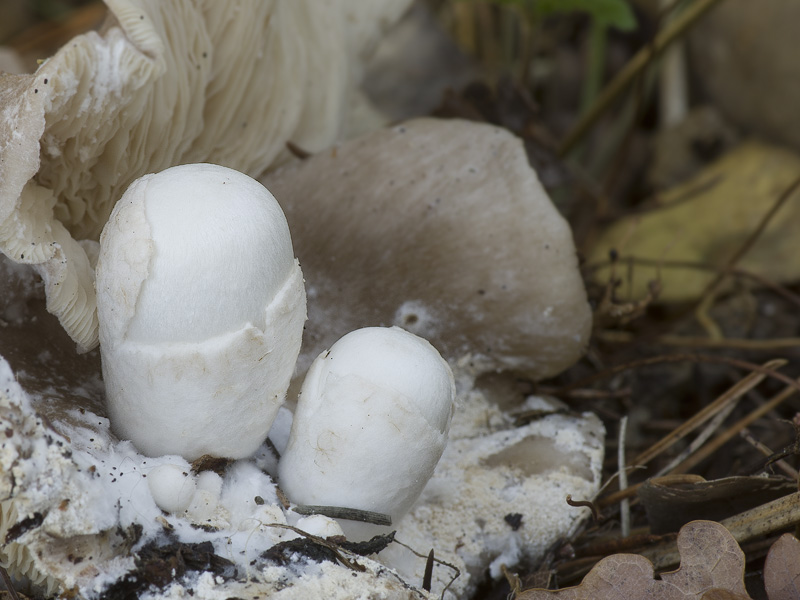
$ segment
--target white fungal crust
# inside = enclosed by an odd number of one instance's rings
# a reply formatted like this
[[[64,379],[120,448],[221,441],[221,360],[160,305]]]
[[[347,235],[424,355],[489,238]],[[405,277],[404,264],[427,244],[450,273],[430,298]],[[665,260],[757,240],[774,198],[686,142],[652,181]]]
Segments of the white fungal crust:
[[[182,165],[136,180],[119,201],[103,233],[97,268],[97,289],[103,371],[112,426],[122,439],[130,439],[146,455],[178,454],[190,460],[205,454],[235,458],[250,456],[264,440],[286,393],[299,350],[305,313],[305,295],[301,270],[293,255],[288,226],[276,201],[264,187],[245,175],[215,164]]]
[[[34,265],[45,281],[49,309],[83,352],[99,344],[92,269],[85,252],[74,240],[97,239],[117,199],[133,180],[147,173],[190,162],[214,162],[256,176],[287,157],[287,140],[308,151],[320,151],[339,137],[358,66],[354,63],[410,1],[381,2],[356,19],[352,0],[293,0],[289,2],[274,0],[106,0],[111,14],[102,30],[75,37],[32,75],[0,75],[0,250],[15,261]]]
[[[376,327],[357,330],[346,335],[314,361],[303,384],[287,448],[279,464],[280,484],[292,501],[303,504],[339,506],[390,514],[394,523],[404,515],[419,495],[432,473],[445,447],[455,399],[455,385],[450,367],[427,341],[397,327],[383,328]]]
[[[136,596],[165,600],[179,598],[320,598],[346,600],[370,594],[398,600],[418,600],[429,597],[368,556],[357,560],[366,569],[355,579],[350,569],[338,563],[292,562],[282,567],[260,556],[271,547],[298,535],[279,526],[288,524],[269,477],[249,461],[237,461],[227,471],[220,495],[219,477],[204,471],[198,478],[198,501],[220,502],[211,518],[198,523],[189,516],[162,515],[153,502],[148,482],[163,460],[144,459],[126,442],[119,442],[110,436],[105,419],[90,412],[102,394],[93,387],[90,392],[70,372],[45,394],[29,396],[15,381],[9,364],[0,356],[0,430],[3,434],[0,456],[0,563],[9,571],[18,589],[38,598],[71,597],[92,600],[106,597],[113,584],[142,577],[138,567],[142,547],[202,543],[213,545],[211,557],[233,560],[243,577],[222,577],[198,567],[199,572],[175,573],[164,588],[141,586]],[[60,436],[37,411],[66,399],[82,408],[73,412],[85,421],[70,425],[70,411],[49,414],[56,418],[52,424],[69,433],[71,439]],[[311,518],[318,534],[340,533],[333,524],[326,526],[319,519]],[[52,363],[36,362],[37,380],[47,376]],[[187,473],[189,465],[171,456],[165,461]],[[0,350],[9,350],[7,338],[1,337]]]

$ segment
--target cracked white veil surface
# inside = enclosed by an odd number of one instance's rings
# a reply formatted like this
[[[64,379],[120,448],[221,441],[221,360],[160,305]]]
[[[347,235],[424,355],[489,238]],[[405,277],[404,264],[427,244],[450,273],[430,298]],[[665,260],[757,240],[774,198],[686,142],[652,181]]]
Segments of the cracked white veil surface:
[[[77,36],[30,75],[0,75],[0,250],[16,262],[33,265],[45,282],[48,310],[56,316],[82,352],[94,348],[99,343],[92,267],[96,241],[116,201],[135,178],[179,164],[202,161],[219,164],[256,176],[286,157],[287,141],[307,151],[320,151],[339,137],[361,61],[381,32],[401,15],[411,0],[386,0],[370,3],[367,9],[353,0],[236,0],[221,2],[214,0],[106,0],[110,13],[101,31]]]

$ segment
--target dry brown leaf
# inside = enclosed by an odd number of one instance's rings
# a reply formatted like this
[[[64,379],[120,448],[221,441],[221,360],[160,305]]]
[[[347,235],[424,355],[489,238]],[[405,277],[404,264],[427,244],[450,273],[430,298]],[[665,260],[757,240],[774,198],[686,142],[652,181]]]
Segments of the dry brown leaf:
[[[654,579],[652,563],[645,558],[637,555],[622,554],[609,556],[598,563],[578,586],[556,591],[540,590],[525,590],[517,596],[517,600],[581,600],[591,598],[595,600],[642,600],[656,598],[663,600],[738,600],[748,598],[743,582],[744,568],[744,555],[732,535],[719,523],[708,521],[694,521],[684,526],[678,535],[677,544],[681,557],[681,567],[676,571],[662,574],[660,581]]]
[[[652,563],[644,557],[630,554],[616,554],[603,559],[588,573],[580,585],[555,591],[537,589],[523,590],[515,600],[550,600],[554,598],[561,600],[580,600],[591,598],[598,600],[616,600],[622,598],[629,600],[645,600],[653,597],[656,582],[653,578],[654,573]]]
[[[765,562],[764,575],[765,587],[770,600],[794,600],[800,597],[800,541],[790,534],[784,534],[771,547]]]
[[[797,489],[797,484],[784,478],[746,477],[730,477],[709,481],[702,480],[698,481],[674,480],[668,477],[648,479],[639,489],[637,495],[645,508],[651,533],[661,534],[675,531],[691,520],[706,520],[719,521],[738,514],[790,494]]]
[[[715,588],[703,594],[701,600],[751,600],[750,596],[747,596],[735,593],[725,589]]]

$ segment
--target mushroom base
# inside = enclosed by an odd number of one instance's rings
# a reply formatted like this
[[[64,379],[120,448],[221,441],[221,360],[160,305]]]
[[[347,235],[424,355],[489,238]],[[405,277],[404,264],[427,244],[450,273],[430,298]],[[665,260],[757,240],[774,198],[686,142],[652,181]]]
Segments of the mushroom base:
[[[597,417],[551,414],[521,428],[498,403],[498,392],[476,388],[471,379],[457,369],[458,408],[450,429],[450,443],[418,501],[398,524],[397,539],[422,553],[422,558],[392,543],[377,556],[361,557],[339,550],[367,570],[357,573],[318,554],[308,554],[318,546],[286,526],[322,536],[330,523],[312,523],[279,503],[274,484],[274,456],[266,444],[250,459],[236,462],[225,469],[215,508],[200,521],[193,514],[164,514],[156,504],[148,484],[153,471],[168,463],[189,472],[189,462],[179,457],[148,458],[110,433],[97,354],[76,355],[71,340],[44,306],[44,293],[30,269],[13,268],[0,256],[0,275],[9,283],[0,295],[0,317],[5,323],[0,344],[0,429],[5,435],[0,450],[0,563],[16,578],[30,582],[28,590],[94,600],[116,593],[159,600],[191,597],[197,600],[218,600],[231,597],[327,598],[341,600],[364,596],[411,600],[429,596],[415,587],[422,580],[427,561],[423,554],[434,547],[436,557],[458,567],[462,573],[445,594],[446,600],[469,598],[489,568],[494,575],[501,564],[538,560],[556,540],[568,534],[587,511],[565,505],[564,494],[590,499],[600,486],[603,430]],[[433,573],[431,597],[438,597],[454,576],[453,569],[437,563]],[[547,403],[530,398],[521,409],[549,412]],[[185,568],[164,559],[180,555],[195,560]],[[519,513],[514,525],[504,518]],[[275,446],[283,446],[272,431]]]
[[[104,378],[110,419],[117,437],[131,440],[140,451],[148,456],[179,455],[190,461],[205,455],[237,459],[251,456],[264,441],[286,393],[294,364],[299,353],[301,333],[305,316],[305,295],[300,267],[296,264],[290,277],[268,307],[265,331],[248,324],[240,330],[195,343],[146,344],[129,340],[120,343],[101,346]],[[278,353],[274,340],[297,340],[294,345],[282,345]]]

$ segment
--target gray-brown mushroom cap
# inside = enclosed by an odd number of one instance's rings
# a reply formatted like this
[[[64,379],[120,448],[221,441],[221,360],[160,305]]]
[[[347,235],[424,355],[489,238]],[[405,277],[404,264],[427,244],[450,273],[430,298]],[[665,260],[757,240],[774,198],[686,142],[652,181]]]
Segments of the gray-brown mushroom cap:
[[[455,360],[468,355],[478,371],[497,369],[522,371],[538,379],[555,375],[575,362],[585,348],[591,330],[591,316],[569,226],[553,206],[528,162],[521,142],[504,129],[467,122],[419,119],[350,141],[261,178],[283,206],[306,279],[309,314],[300,368],[345,333],[358,327],[396,324],[430,340],[445,356]]]

